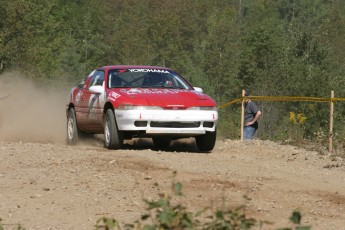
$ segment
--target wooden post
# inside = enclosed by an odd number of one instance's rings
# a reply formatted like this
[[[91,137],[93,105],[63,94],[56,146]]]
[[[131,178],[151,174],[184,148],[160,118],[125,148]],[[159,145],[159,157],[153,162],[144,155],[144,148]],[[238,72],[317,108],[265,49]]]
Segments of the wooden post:
[[[243,136],[244,120],[244,108],[245,110],[244,106],[245,100],[243,98],[245,95],[245,90],[242,90],[242,103],[241,118],[241,141],[243,141]]]
[[[330,122],[329,139],[329,152],[332,152],[333,150],[333,121],[334,106],[334,102],[333,100],[334,96],[334,92],[332,89],[331,93],[330,108]]]

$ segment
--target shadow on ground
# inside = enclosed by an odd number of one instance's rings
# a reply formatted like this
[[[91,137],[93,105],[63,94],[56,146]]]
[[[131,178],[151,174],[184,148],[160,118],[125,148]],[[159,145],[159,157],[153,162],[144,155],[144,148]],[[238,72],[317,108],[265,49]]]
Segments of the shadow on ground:
[[[176,140],[172,140],[171,144],[169,148],[158,148],[154,147],[153,143],[151,138],[135,138],[131,140],[125,140],[123,145],[121,149],[128,150],[142,150],[149,149],[153,151],[176,152],[183,152],[202,153],[206,153],[204,152],[200,152],[197,148],[195,143],[194,138],[185,138]],[[103,135],[91,135],[82,138],[81,143],[83,144],[92,145],[98,147],[104,147],[104,139]]]

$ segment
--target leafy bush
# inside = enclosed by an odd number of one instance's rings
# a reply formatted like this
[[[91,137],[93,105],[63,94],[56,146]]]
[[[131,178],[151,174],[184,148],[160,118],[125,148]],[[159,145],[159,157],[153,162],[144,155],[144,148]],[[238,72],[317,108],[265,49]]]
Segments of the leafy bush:
[[[25,230],[25,228],[18,224],[16,228],[12,228],[14,229],[19,230]],[[2,223],[1,224],[2,220],[0,217],[0,230],[5,230],[5,229]]]
[[[207,208],[193,213],[187,210],[187,208],[181,204],[174,204],[174,197],[182,196],[182,184],[178,182],[173,182],[172,190],[173,196],[165,192],[166,193],[159,194],[159,199],[150,201],[151,200],[143,199],[147,206],[147,212],[141,216],[141,219],[136,221],[132,224],[125,224],[122,228],[129,230],[133,229],[138,230],[152,230],[191,229],[214,230],[249,230],[255,227],[261,228],[264,224],[270,224],[269,222],[256,220],[256,219],[247,217],[245,213],[245,206],[240,206],[233,209],[221,209],[217,208],[213,213],[208,214],[211,208]],[[122,230],[121,224],[117,220],[112,218],[102,217],[97,222],[95,229],[98,230]],[[302,217],[299,211],[294,211],[290,219],[292,223],[296,225],[294,229],[297,230],[310,230],[311,226],[301,226],[301,219]],[[279,230],[294,230],[291,228],[280,228]]]

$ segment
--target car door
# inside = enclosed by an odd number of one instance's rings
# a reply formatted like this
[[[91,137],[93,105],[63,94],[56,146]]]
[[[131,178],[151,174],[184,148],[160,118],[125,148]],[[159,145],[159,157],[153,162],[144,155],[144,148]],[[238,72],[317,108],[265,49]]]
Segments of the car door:
[[[85,97],[83,96],[86,89],[91,79],[94,72],[93,70],[90,75],[81,81],[77,87],[73,90],[72,94],[74,107],[76,114],[76,118],[78,126],[80,129],[86,132],[88,130],[85,130],[84,125],[86,121],[85,121],[87,117],[86,115],[85,108],[86,107],[84,99]]]
[[[78,122],[80,129],[86,132],[93,133],[99,133],[103,131],[102,124],[102,111],[104,103],[105,92],[101,93],[97,93],[90,91],[90,87],[95,86],[102,86],[104,90],[104,75],[105,75],[103,70],[96,70],[89,78],[86,82],[86,87],[79,92],[79,96],[78,111],[77,118],[79,118],[79,122]]]

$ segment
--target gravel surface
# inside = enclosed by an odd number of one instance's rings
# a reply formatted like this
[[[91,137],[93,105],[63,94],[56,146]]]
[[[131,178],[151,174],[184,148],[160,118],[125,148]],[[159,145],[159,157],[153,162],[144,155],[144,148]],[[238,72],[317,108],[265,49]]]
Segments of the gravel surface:
[[[294,210],[299,210],[303,214],[302,222],[306,225],[312,225],[312,229],[328,230],[345,229],[345,164],[342,158],[267,141],[258,141],[242,142],[235,140],[219,140],[211,154],[198,153],[191,138],[174,142],[168,151],[152,151],[152,142],[146,139],[129,142],[120,150],[110,151],[103,148],[102,137],[91,138],[77,146],[65,146],[66,120],[65,109],[69,86],[60,91],[39,87],[15,73],[0,75],[0,97],[8,96],[0,101],[0,217],[6,229],[15,229],[19,223],[28,230],[53,229],[92,229],[100,217],[112,217],[123,223],[133,223],[145,211],[144,198],[151,199],[157,198],[159,192],[165,191],[170,192],[173,180],[183,183],[183,197],[179,200],[191,211],[199,210],[205,207],[215,207],[223,205],[232,208],[245,205],[248,216],[274,223],[262,229],[272,229],[291,226],[288,219]]]
[[[175,141],[169,151],[154,151],[149,140],[141,140],[125,145],[123,149],[114,151],[104,149],[100,140],[95,140],[75,146],[67,146],[63,144],[43,143],[0,142],[0,213],[4,226],[9,228],[20,224],[27,229],[93,229],[97,219],[105,216],[114,218],[124,223],[131,223],[139,218],[145,210],[143,198],[156,199],[159,191],[170,191],[171,184],[174,180],[183,183],[183,197],[181,202],[191,210],[199,210],[204,207],[222,205],[224,197],[228,207],[246,205],[247,215],[262,220],[272,221],[274,225],[267,225],[265,229],[290,226],[288,219],[294,209],[301,211],[303,224],[312,225],[313,229],[345,229],[345,166],[342,158],[332,157],[286,145],[281,145],[267,141],[242,142],[233,140],[218,141],[213,152],[208,154],[196,152],[192,139]],[[154,184],[159,183],[158,189]],[[173,171],[177,172],[175,177]]]

